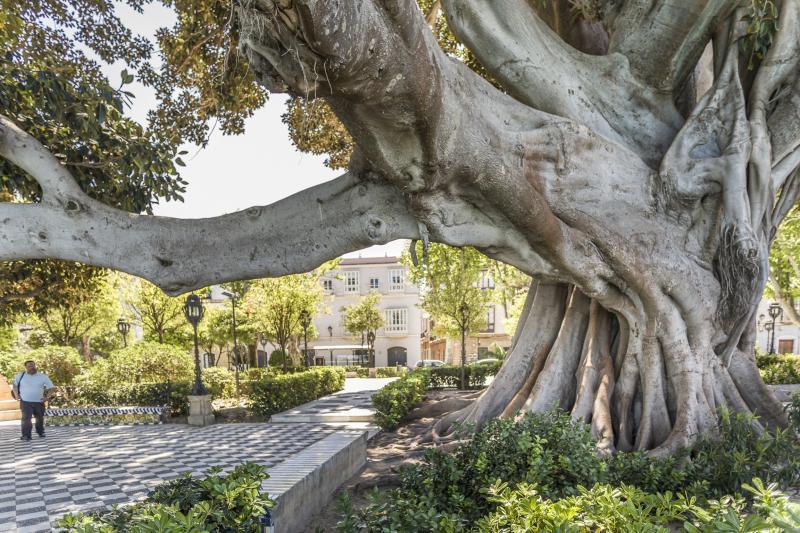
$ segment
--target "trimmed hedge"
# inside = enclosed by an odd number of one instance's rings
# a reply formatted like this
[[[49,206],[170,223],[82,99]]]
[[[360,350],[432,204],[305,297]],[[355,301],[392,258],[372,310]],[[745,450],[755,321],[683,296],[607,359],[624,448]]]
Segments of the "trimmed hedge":
[[[343,368],[321,367],[298,373],[269,376],[261,380],[250,382],[250,395],[251,409],[254,413],[266,417],[316,399],[343,389],[345,381],[345,373]]]
[[[356,374],[357,377],[362,378],[369,378],[369,368],[357,366],[345,366],[344,368],[346,373]]]
[[[460,388],[461,370],[461,366],[447,365],[437,367],[433,367],[429,369],[431,378],[431,388]],[[479,389],[483,387],[487,377],[496,375],[500,368],[501,362],[488,365],[469,365],[465,366],[465,372],[467,385],[466,389]]]
[[[390,431],[396,428],[408,414],[421,400],[430,382],[430,369],[418,369],[411,373],[404,375],[397,380],[385,386],[373,395],[372,402],[375,409],[375,422],[384,430]]]
[[[375,373],[377,378],[399,377],[404,375],[408,372],[407,367],[402,366],[400,367],[377,367]]]
[[[756,355],[756,362],[763,380],[768,384],[776,385],[800,383],[800,356],[788,354],[782,355]]]

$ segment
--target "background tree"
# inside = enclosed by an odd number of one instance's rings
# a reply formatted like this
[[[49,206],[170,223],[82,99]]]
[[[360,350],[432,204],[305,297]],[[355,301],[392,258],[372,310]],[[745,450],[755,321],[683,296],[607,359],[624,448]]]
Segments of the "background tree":
[[[422,286],[422,292],[420,305],[435,321],[434,332],[438,335],[460,340],[461,387],[465,388],[466,343],[467,337],[487,327],[487,310],[494,297],[494,289],[480,286],[482,275],[488,271],[489,266],[485,256],[472,247],[456,248],[440,244],[431,244],[427,251],[425,260],[415,265],[408,256],[404,256],[404,260],[409,266],[412,280]],[[423,255],[422,243],[415,243],[417,256]]]
[[[698,435],[714,429],[719,407],[760,415],[759,423],[770,428],[787,423],[781,407],[762,382],[753,358],[756,307],[769,277],[768,254],[776,230],[800,196],[798,117],[800,113],[800,6],[796,0],[751,2],[704,0],[676,5],[669,0],[581,2],[575,17],[565,2],[441,0],[444,22],[411,0],[350,2],[265,2],[234,4],[235,37],[255,80],[269,91],[325,100],[357,146],[342,176],[271,205],[211,219],[186,221],[157,217],[135,217],[97,201],[81,189],[68,166],[10,118],[0,118],[0,155],[36,179],[43,191],[40,204],[0,203],[0,260],[57,258],[119,268],[154,282],[172,294],[228,280],[305,272],[342,253],[401,238],[476,248],[487,256],[513,265],[534,278],[511,351],[494,382],[474,404],[439,421],[436,435],[444,435],[457,420],[476,424],[514,409],[541,411],[556,404],[590,423],[602,449],[650,449],[659,456],[692,444]],[[479,70],[437,38],[442,23],[483,66]],[[213,15],[203,27],[207,37],[225,29]]]
[[[144,330],[146,341],[150,335],[163,345],[167,340],[171,344],[185,345],[188,339],[187,322],[183,313],[184,299],[169,296],[156,286],[143,280],[131,280],[131,286],[126,301],[132,312],[134,319],[141,324]]]
[[[36,324],[48,334],[54,344],[65,346],[75,346],[84,338],[110,330],[114,330],[117,319],[120,315],[120,307],[118,295],[114,282],[108,275],[92,278],[92,286],[88,289],[80,287],[64,287],[52,301],[34,308],[33,313],[36,319]],[[87,357],[88,346],[85,346],[83,357]]]
[[[243,306],[255,330],[264,333],[284,354],[288,355],[287,349],[291,337],[301,333],[300,318],[301,313],[304,309],[313,317],[318,313],[318,306],[322,303],[324,294],[320,286],[318,272],[298,274],[276,278],[255,280],[245,298]],[[286,369],[288,356],[283,358],[283,368]]]
[[[800,208],[795,208],[787,216],[780,227],[770,253],[770,277],[765,293],[767,297],[779,303],[783,310],[783,317],[800,327],[800,313],[796,304],[800,298]]]
[[[369,367],[375,368],[374,345],[374,339],[370,342],[370,335],[374,336],[379,328],[383,326],[385,322],[384,317],[378,306],[382,296],[377,292],[371,291],[369,294],[361,298],[357,304],[353,304],[341,307],[340,310],[342,314],[342,325],[345,330],[352,335],[361,337],[361,345],[368,341],[369,349]]]
[[[214,307],[208,306],[205,311],[203,319],[200,323],[198,330],[198,339],[199,343],[205,352],[216,356],[214,362],[214,366],[218,366],[222,355],[229,353],[228,347],[232,340],[232,314],[230,309],[221,307]]]

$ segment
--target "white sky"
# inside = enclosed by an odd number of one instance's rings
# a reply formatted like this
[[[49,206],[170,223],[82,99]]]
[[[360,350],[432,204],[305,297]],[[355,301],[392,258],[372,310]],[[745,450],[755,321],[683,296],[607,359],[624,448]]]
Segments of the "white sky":
[[[211,135],[210,141],[204,150],[192,145],[184,147],[189,153],[182,157],[187,166],[180,168],[182,178],[188,182],[183,202],[165,202],[155,208],[156,215],[186,218],[201,218],[215,216],[247,208],[253,205],[267,205],[306,188],[331,179],[340,173],[323,166],[324,157],[301,153],[291,144],[286,126],[280,120],[285,108],[286,95],[271,95],[267,104],[246,121],[246,134],[237,136],[223,136],[217,131]],[[175,22],[174,14],[164,6],[150,4],[141,15],[120,3],[116,3],[118,14],[123,21],[136,32],[151,39],[159,27],[170,26]],[[154,92],[134,82],[127,88],[137,96],[128,115],[145,124],[147,111],[155,105]],[[400,240],[384,245],[347,255],[352,256],[399,255],[401,248]],[[105,65],[104,70],[113,85],[118,83],[123,65]]]

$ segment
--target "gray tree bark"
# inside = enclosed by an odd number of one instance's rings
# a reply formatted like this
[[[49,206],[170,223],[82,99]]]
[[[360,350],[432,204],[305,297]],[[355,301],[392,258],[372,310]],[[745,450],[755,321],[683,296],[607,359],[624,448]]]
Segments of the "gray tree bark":
[[[535,279],[508,358],[492,385],[472,404],[439,419],[437,436],[446,434],[455,420],[483,423],[490,418],[559,406],[589,423],[604,451],[646,449],[659,456],[691,444],[701,433],[714,430],[718,408],[757,414],[765,428],[786,423],[782,411],[759,377],[753,357],[755,309],[768,277],[768,251],[778,225],[800,196],[800,0],[780,1],[779,30],[766,57],[748,72],[740,42],[747,28],[735,0],[699,0],[682,4],[667,0],[601,1],[599,18],[576,28],[564,23],[563,13],[525,0],[442,0],[441,5],[452,29],[505,90],[499,90],[440,50],[414,0],[248,0],[235,3],[242,30],[242,49],[259,81],[271,90],[326,99],[358,144],[348,174],[272,205],[209,220],[185,221],[120,213],[87,198],[50,154],[6,120],[0,121],[0,154],[24,168],[41,183],[45,194],[41,205],[0,204],[0,259],[62,258],[120,269],[147,278],[173,294],[227,280],[306,271],[349,250],[402,237],[474,247],[531,275]],[[710,89],[698,95],[703,65],[709,65]]]

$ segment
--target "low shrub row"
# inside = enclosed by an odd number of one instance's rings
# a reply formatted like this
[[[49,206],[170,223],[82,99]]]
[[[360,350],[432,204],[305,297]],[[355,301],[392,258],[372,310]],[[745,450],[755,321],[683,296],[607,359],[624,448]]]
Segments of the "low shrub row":
[[[411,373],[402,376],[397,380],[385,386],[372,396],[372,403],[375,409],[375,422],[383,429],[389,431],[395,429],[408,414],[421,400],[430,383],[430,373],[428,369],[418,369]]]
[[[800,356],[794,355],[786,354],[784,355],[756,355],[756,362],[762,377],[765,383],[774,385],[791,384],[796,384],[800,383]]]
[[[362,509],[344,508],[345,515],[337,530],[344,531],[669,531],[682,523],[685,531],[754,531],[763,529],[739,528],[744,522],[800,525],[800,514],[793,517],[775,488],[796,486],[800,479],[800,447],[790,430],[759,434],[751,417],[721,413],[718,437],[702,439],[693,450],[660,460],[641,452],[629,453],[621,452],[612,457],[599,457],[588,426],[561,412],[526,414],[520,421],[493,419],[456,450],[429,449],[421,463],[401,469],[398,489],[373,494]],[[610,521],[615,514],[624,522]],[[769,502],[770,510],[758,507]],[[743,516],[752,508],[754,516]],[[778,527],[769,531],[791,530]]]
[[[262,482],[269,477],[262,466],[244,462],[228,474],[222,474],[219,467],[210,470],[206,477],[198,479],[186,474],[174,480],[160,484],[143,501],[122,507],[84,514],[68,514],[58,520],[56,525],[64,531],[85,533],[140,532],[206,532],[214,531],[257,532],[262,530],[265,515],[275,504],[261,489]]]
[[[261,380],[250,382],[250,407],[255,414],[266,417],[338,391],[344,389],[345,375],[344,369],[336,367],[320,367],[292,374],[270,375]]]
[[[369,378],[369,368],[358,366],[346,366],[344,367],[346,374],[350,374],[360,378]]]
[[[380,378],[399,377],[404,375],[408,373],[408,368],[404,366],[398,367],[379,367],[375,369],[375,373],[376,377]]]
[[[431,388],[443,388],[447,387],[460,388],[461,380],[461,367],[454,365],[445,365],[443,366],[430,368],[431,384]],[[496,375],[500,368],[501,362],[483,365],[468,365],[464,367],[465,372],[466,386],[467,389],[477,389],[482,388],[485,384],[487,377]]]

